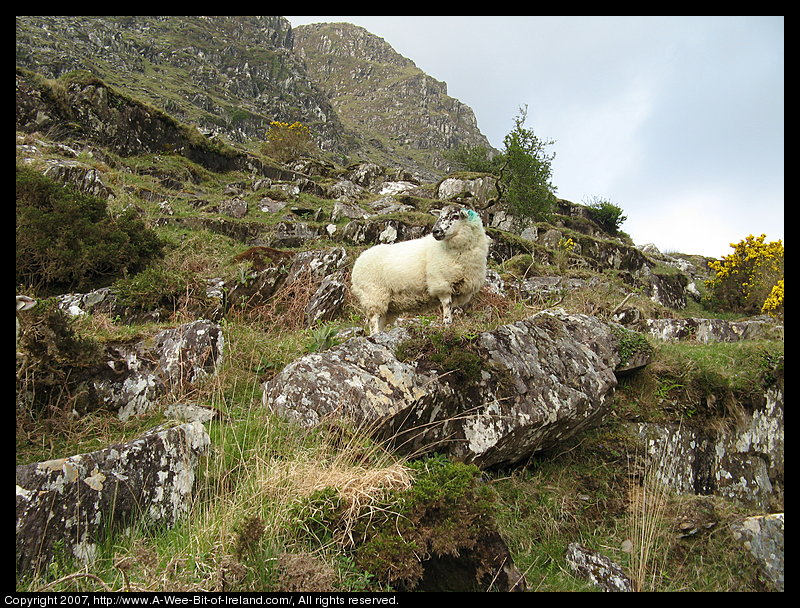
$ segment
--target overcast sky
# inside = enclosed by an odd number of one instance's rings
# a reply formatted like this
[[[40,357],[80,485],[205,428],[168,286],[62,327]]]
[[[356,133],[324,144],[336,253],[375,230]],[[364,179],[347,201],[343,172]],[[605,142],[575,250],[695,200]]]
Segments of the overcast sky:
[[[730,245],[752,234],[766,234],[768,242],[784,238],[784,17],[656,17],[410,16],[288,16],[292,25],[342,21],[359,25],[383,39],[429,75],[448,84],[448,94],[473,108],[480,129],[498,150],[521,106],[528,105],[527,126],[541,139],[556,140],[548,150],[555,153],[552,178],[559,197],[578,203],[600,196],[621,207],[629,219],[621,226],[637,244],[654,243],[663,252],[681,252],[719,257],[732,253]]]

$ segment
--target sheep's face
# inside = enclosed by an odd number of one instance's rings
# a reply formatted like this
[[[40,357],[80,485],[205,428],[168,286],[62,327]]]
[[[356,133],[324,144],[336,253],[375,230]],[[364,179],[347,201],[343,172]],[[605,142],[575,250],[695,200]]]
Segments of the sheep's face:
[[[33,299],[29,297],[20,295],[16,295],[16,311],[27,310],[34,307],[37,302]]]
[[[434,239],[441,241],[451,237],[455,232],[457,228],[457,224],[461,221],[467,219],[469,211],[456,206],[451,205],[443,208],[438,219],[433,227],[432,232]]]

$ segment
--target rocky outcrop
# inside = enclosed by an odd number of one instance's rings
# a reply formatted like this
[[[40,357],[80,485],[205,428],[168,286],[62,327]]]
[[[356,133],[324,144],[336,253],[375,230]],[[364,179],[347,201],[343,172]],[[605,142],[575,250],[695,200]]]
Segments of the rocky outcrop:
[[[90,562],[96,553],[97,545],[113,529],[120,529],[142,522],[172,526],[189,510],[198,458],[207,450],[210,440],[202,424],[195,422],[164,430],[154,430],[129,443],[114,445],[95,452],[16,467],[16,567],[18,573],[41,569],[52,560],[56,551],[62,550],[84,562]]]
[[[449,176],[437,184],[436,197],[442,200],[456,200],[477,209],[485,208],[492,198],[497,198],[497,178],[491,174],[477,177],[469,177]]]
[[[74,405],[82,412],[104,409],[114,412],[122,420],[151,411],[167,391],[187,388],[200,380],[216,373],[224,352],[224,341],[221,326],[206,320],[198,320],[174,328],[162,330],[153,336],[130,343],[120,342],[106,344],[98,356],[100,361],[93,365],[76,366],[62,371],[72,391],[82,396]],[[35,374],[18,389],[17,400],[32,405],[48,393],[48,385],[39,386],[39,375]],[[76,296],[64,304],[71,314],[82,314],[79,303],[85,307],[88,300],[101,307],[105,300],[92,298],[96,291],[81,298]],[[101,289],[100,297],[105,298],[108,292]]]
[[[18,69],[16,75],[16,129],[28,133],[46,131],[58,139],[75,140],[108,149],[122,156],[153,153],[177,153],[210,170],[220,172],[239,170],[282,179],[296,179],[303,176],[287,169],[267,164],[262,160],[202,135],[194,128],[178,122],[170,115],[118,91],[88,72],[69,74],[56,84],[46,82],[36,74]]]
[[[591,316],[568,314],[556,309],[481,334],[471,340],[445,340],[440,352],[430,353],[431,337],[422,336],[415,342],[413,332],[400,328],[368,338],[354,338],[336,348],[297,359],[264,385],[263,400],[266,407],[305,426],[314,426],[328,416],[345,416],[408,454],[436,450],[484,468],[519,462],[601,421],[608,410],[607,400],[617,383],[614,372],[622,363],[619,337],[611,327]]]
[[[685,340],[692,340],[704,344],[712,342],[734,342],[751,339],[783,339],[783,326],[768,318],[756,318],[737,322],[718,319],[692,318],[683,319],[649,319],[645,321],[646,326],[645,331],[657,339],[671,342]]]
[[[725,497],[754,508],[769,511],[778,511],[784,509],[784,380],[781,372],[775,384],[766,391],[762,402],[749,404],[748,411],[741,413],[736,424],[721,428],[707,428],[673,424],[631,423],[647,453],[658,468],[660,480],[679,492],[687,494],[712,494]]]

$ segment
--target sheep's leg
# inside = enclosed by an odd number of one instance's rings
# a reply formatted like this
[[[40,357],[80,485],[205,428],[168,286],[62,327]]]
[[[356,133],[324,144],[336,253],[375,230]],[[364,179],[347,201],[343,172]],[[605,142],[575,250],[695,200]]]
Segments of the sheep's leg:
[[[370,335],[373,335],[382,331],[383,331],[386,325],[386,315],[384,314],[377,313],[372,315],[369,319],[370,331]]]
[[[452,297],[448,294],[449,295],[440,297],[441,307],[442,305],[443,322],[446,326],[452,324]]]

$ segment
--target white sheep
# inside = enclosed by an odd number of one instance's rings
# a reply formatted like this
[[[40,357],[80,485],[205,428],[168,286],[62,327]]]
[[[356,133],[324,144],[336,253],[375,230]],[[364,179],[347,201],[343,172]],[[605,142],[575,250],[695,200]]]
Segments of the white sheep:
[[[485,282],[487,257],[490,240],[485,233],[481,219],[475,211],[464,209],[456,205],[447,205],[441,212],[430,234],[421,238],[390,244],[377,245],[363,252],[355,262],[352,272],[352,290],[368,319],[371,335],[381,331],[403,313],[424,312],[441,304],[444,324],[452,323],[452,307],[465,305]]]
[[[21,295],[16,295],[16,311],[27,310],[33,308],[37,302],[33,299],[27,296]],[[16,344],[18,345],[20,326],[19,320],[15,313],[16,327]]]

